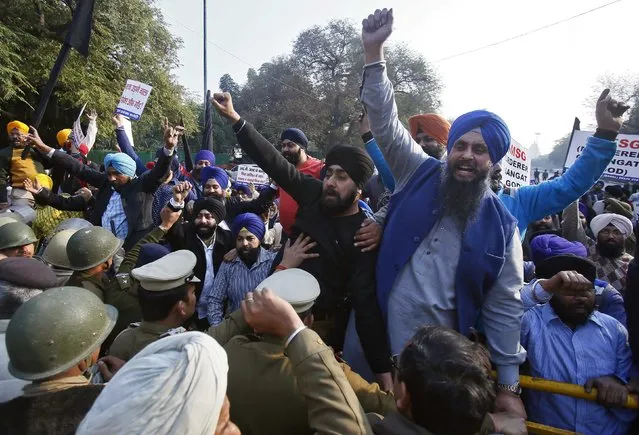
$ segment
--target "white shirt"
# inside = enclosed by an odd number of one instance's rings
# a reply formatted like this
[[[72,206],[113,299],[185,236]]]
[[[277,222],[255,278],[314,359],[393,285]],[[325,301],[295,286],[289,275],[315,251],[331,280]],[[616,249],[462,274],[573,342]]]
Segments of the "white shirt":
[[[202,291],[199,302],[197,306],[198,319],[207,318],[207,303],[208,299],[213,291],[215,274],[213,260],[213,254],[216,238],[216,234],[214,234],[211,244],[207,247],[205,243],[198,237],[204,248],[206,263],[206,271],[202,287]]]

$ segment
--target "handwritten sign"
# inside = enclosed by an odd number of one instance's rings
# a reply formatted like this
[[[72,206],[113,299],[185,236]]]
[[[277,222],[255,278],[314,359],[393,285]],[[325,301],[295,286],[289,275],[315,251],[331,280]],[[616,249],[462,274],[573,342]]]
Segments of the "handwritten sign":
[[[237,177],[237,183],[244,183],[248,184],[251,183],[256,186],[261,185],[269,185],[269,176],[260,168],[257,165],[243,164],[238,166]]]
[[[133,80],[127,80],[127,82],[118,104],[116,108],[116,112],[132,120],[139,120],[143,111],[152,89],[152,87],[146,84]]]
[[[616,142],[617,146],[615,155],[610,163],[605,170],[601,178],[625,182],[639,182],[639,135],[632,135],[618,134]],[[566,160],[565,167],[570,167],[579,157],[585,148],[588,138],[593,135],[593,132],[576,130],[573,134]]]
[[[514,188],[530,184],[530,161],[525,148],[515,140],[512,140],[510,147],[506,155],[501,161],[502,171],[502,180],[505,187],[510,188]]]

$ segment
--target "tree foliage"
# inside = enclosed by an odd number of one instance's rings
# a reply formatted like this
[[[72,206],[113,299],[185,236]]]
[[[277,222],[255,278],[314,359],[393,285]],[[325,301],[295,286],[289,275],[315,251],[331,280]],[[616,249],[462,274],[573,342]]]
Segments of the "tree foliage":
[[[89,57],[86,59],[73,50],[61,75],[40,128],[41,134],[46,141],[53,142],[56,130],[70,127],[84,102],[99,112],[98,146],[108,146],[113,137],[110,119],[127,79],[134,79],[152,85],[153,89],[141,120],[134,123],[134,135],[136,146],[153,148],[161,142],[160,122],[164,115],[173,123],[183,117],[188,131],[198,131],[197,113],[185,89],[177,83],[171,71],[177,66],[178,52],[182,42],[170,33],[159,10],[153,4],[153,0],[98,0],[95,5],[93,28]],[[47,80],[68,28],[77,0],[11,0],[0,4],[0,47],[3,53],[3,62],[0,68],[0,102],[3,117],[30,120],[39,99],[39,94]]]
[[[234,96],[236,110],[249,120],[271,141],[277,141],[282,130],[288,127],[297,127],[303,130],[311,142],[311,149],[322,154],[334,145],[342,143],[357,143],[359,134],[357,120],[362,108],[358,99],[364,57],[358,28],[351,22],[344,20],[333,20],[324,26],[315,26],[301,32],[295,40],[290,54],[277,57],[262,65],[257,72],[251,68],[247,74],[247,81]],[[439,96],[442,86],[439,78],[423,57],[402,45],[387,48],[388,74],[395,87],[400,117],[404,122],[412,114],[436,111],[440,105]],[[221,80],[220,87],[225,90],[237,84],[227,73]]]

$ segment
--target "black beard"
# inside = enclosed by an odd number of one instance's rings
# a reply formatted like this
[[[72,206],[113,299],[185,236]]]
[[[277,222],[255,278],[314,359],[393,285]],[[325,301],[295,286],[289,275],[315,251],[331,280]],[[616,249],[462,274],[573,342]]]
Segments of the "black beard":
[[[555,312],[562,321],[570,325],[576,326],[585,324],[595,308],[594,303],[592,306],[588,307],[588,311],[585,313],[581,313],[573,312],[571,308],[567,307],[560,302],[558,298],[551,298],[549,303]]]
[[[217,228],[203,225],[196,225],[195,228],[197,234],[200,238],[205,240],[209,239],[214,236],[215,230]]]
[[[259,256],[261,248],[259,245],[257,248],[238,249],[238,256],[245,264],[250,265],[254,264],[257,260]]]
[[[346,211],[355,201],[357,197],[357,192],[358,191],[354,190],[344,198],[339,197],[339,195],[333,196],[327,196],[325,190],[322,194],[321,203],[321,208],[327,215],[332,216],[340,214]]]
[[[551,223],[545,222],[544,222],[537,224],[533,224],[531,225],[531,229],[535,232],[546,231],[550,231],[554,230],[554,225]]]
[[[613,259],[622,256],[625,250],[624,245],[619,245],[613,242],[606,242],[604,243],[598,242],[596,246],[598,253],[602,256],[606,258],[611,258]]]
[[[428,144],[430,145],[423,145],[421,146],[424,152],[430,156],[437,159],[437,160],[441,160],[445,153],[445,147],[439,144],[432,145]]]
[[[482,199],[488,187],[487,179],[489,171],[479,172],[474,180],[466,182],[457,180],[446,164],[443,167],[441,190],[443,197],[443,205],[446,214],[455,218],[465,224],[472,219],[479,208]]]
[[[302,149],[300,148],[297,153],[282,152],[283,157],[290,163],[296,167],[299,163],[301,159],[301,153]]]

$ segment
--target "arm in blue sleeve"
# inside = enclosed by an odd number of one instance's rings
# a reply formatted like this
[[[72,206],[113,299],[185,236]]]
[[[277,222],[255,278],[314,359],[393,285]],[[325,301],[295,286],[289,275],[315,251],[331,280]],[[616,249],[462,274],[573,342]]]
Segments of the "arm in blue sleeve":
[[[379,173],[382,180],[383,185],[392,193],[395,188],[395,181],[389,166],[385,160],[381,151],[375,139],[374,138],[366,142],[365,147],[369,155],[373,161]]]
[[[121,151],[129,156],[135,161],[136,165],[136,175],[139,176],[148,170],[131,145],[125,131],[123,127],[119,127],[115,129],[116,134],[116,138]]]
[[[590,136],[582,154],[568,170],[565,174],[553,180],[534,185],[520,187],[515,191],[513,196],[519,204],[523,215],[517,217],[520,222],[525,219],[525,226],[548,215],[559,213],[571,203],[577,200],[588,191],[593,184],[600,178],[614,156],[616,149],[616,142],[593,136]]]

